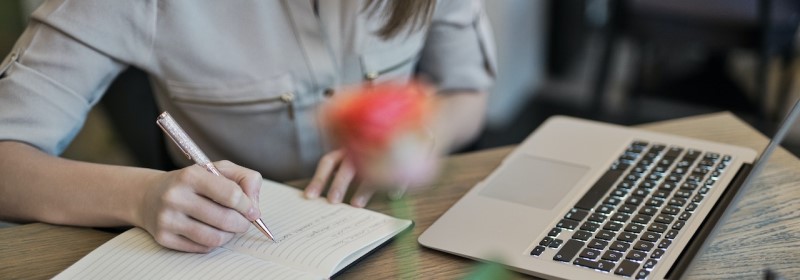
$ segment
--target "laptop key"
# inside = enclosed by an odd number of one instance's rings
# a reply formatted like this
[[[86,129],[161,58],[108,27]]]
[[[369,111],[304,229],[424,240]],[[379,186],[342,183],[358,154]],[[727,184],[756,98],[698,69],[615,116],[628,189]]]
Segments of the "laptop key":
[[[625,204],[629,205],[638,206],[643,202],[643,197],[636,196],[632,196],[626,200]]]
[[[583,241],[587,241],[592,235],[592,233],[587,231],[579,230],[580,231],[576,231],[571,238]]]
[[[627,251],[628,248],[630,248],[630,244],[625,242],[618,241],[614,241],[610,246],[609,249],[615,251],[622,252],[620,253]]]
[[[535,256],[539,256],[545,251],[546,247],[542,246],[536,246],[530,253],[530,255]]]
[[[619,207],[617,210],[618,213],[625,213],[630,214],[635,212],[637,207],[638,206],[636,206],[624,204],[620,206]]]
[[[637,236],[637,234],[635,233],[624,231],[622,232],[621,232],[617,238],[617,240],[623,241],[626,242],[631,243],[636,240]]]
[[[548,236],[553,237],[559,236],[558,235],[561,231],[562,230],[558,228],[554,228],[552,229],[548,232]]]
[[[614,232],[606,230],[602,230],[598,232],[598,234],[594,237],[596,238],[604,240],[611,240],[614,238],[615,234]]]
[[[587,246],[587,247],[600,250],[604,249],[608,244],[608,241],[597,239],[593,239],[592,242],[591,240]]]
[[[601,252],[601,251],[589,248],[585,248],[581,253],[579,256],[579,257],[587,259],[594,260],[598,258],[600,256]]]
[[[652,199],[648,200],[646,204],[647,206],[658,207],[662,206],[664,202],[663,200],[655,199],[650,198]]]
[[[609,250],[610,251],[606,251],[601,258],[608,261],[615,262],[619,261],[622,257],[623,252],[617,252]]]
[[[629,277],[633,276],[635,272],[639,267],[639,263],[627,260],[625,260],[621,262],[621,263],[614,271],[615,274]]]
[[[653,197],[662,199],[666,199],[671,193],[672,192],[668,190],[658,189],[653,193]]]
[[[608,230],[615,231],[615,232],[620,230],[621,228],[622,230],[623,224],[621,223],[619,223],[611,221],[609,222],[608,222],[604,225],[603,229]]]
[[[642,251],[647,252],[648,252],[655,247],[655,244],[651,242],[643,241],[638,241],[633,247],[633,249]]]
[[[662,213],[674,216],[679,214],[681,209],[677,207],[669,206],[663,208],[662,211]]]
[[[609,271],[614,268],[614,263],[613,263],[606,261],[593,261],[579,258],[575,260],[574,264],[577,265],[608,272]]]
[[[671,147],[670,147],[665,156],[666,157],[676,157],[682,153],[680,152],[684,152],[682,147],[674,146]]]
[[[592,213],[587,220],[590,221],[600,223],[604,222],[607,216],[596,213]]]
[[[590,213],[587,211],[575,208],[573,208],[563,217],[566,219],[578,221],[581,221]]]
[[[687,200],[682,198],[677,198],[673,197],[669,202],[668,204],[672,206],[676,206],[680,207],[684,206],[687,202]]]
[[[667,230],[668,226],[668,225],[657,223],[652,223],[648,228],[649,231],[651,231],[659,233],[663,233]]]
[[[649,232],[646,232],[642,235],[641,240],[647,241],[650,242],[655,242],[662,236],[658,233],[652,232],[647,231]]]
[[[657,186],[658,185],[657,181],[648,180],[644,180],[639,186],[643,188],[650,189],[651,189]]]
[[[615,206],[622,202],[621,201],[619,198],[613,197],[608,197],[603,203],[607,205],[610,205]]]
[[[664,255],[665,251],[666,250],[660,249],[655,249],[651,255],[651,258],[655,259],[659,259]]]
[[[674,239],[678,234],[679,233],[678,230],[668,230],[664,236],[664,238],[669,239]]]
[[[639,213],[642,214],[651,216],[655,216],[656,213],[658,213],[658,208],[654,207],[644,207],[640,209]]]
[[[574,207],[585,210],[590,210],[602,199],[605,194],[622,175],[624,171],[618,170],[607,170],[583,196]]]
[[[645,269],[650,269],[654,267],[657,263],[657,261],[653,259],[648,259],[648,260],[644,262],[643,267]]]
[[[646,252],[639,251],[635,250],[631,250],[626,256],[626,260],[627,259],[635,261],[639,261],[643,260],[646,256]]]
[[[671,244],[673,242],[669,239],[664,239],[658,244],[658,248],[660,249],[664,249],[668,248]]]
[[[618,187],[613,191],[612,191],[611,195],[618,198],[624,197],[628,194],[629,190],[630,189],[620,188],[622,187]]]
[[[667,224],[671,224],[674,219],[673,216],[663,214],[659,214],[661,215],[656,216],[654,221],[658,223]]]
[[[563,242],[563,240],[559,239],[554,239],[554,240],[550,242],[548,246],[551,248],[558,248]]]
[[[692,193],[692,191],[688,190],[681,190],[683,189],[676,191],[675,195],[673,196],[677,197],[682,198],[687,198],[691,197]]]
[[[641,188],[636,188],[631,195],[638,197],[640,198],[638,199],[644,199],[648,195],[650,194],[650,190],[649,189]],[[639,205],[641,202],[635,204]],[[634,204],[632,203],[627,203],[630,204]]]
[[[543,246],[547,246],[555,239],[551,237],[546,237],[541,241],[540,241],[539,245]]]
[[[585,243],[581,241],[573,239],[569,239],[555,255],[553,258],[554,260],[564,262],[570,262],[579,251],[583,247]]]
[[[633,181],[625,180],[623,181],[617,185],[620,188],[626,189],[630,189],[634,187],[635,186],[635,182]]]
[[[645,270],[646,269],[642,269],[636,274],[635,279],[646,279],[649,274],[649,271]]]
[[[579,222],[571,220],[566,219],[562,219],[556,226],[558,228],[572,230],[578,227],[579,223]]]
[[[625,231],[630,232],[637,233],[641,233],[639,232],[643,231],[645,226],[633,223],[631,223],[626,226]]]
[[[595,232],[600,226],[599,224],[586,221],[588,222],[583,223],[583,224],[580,229],[581,230],[592,232]]]
[[[615,213],[611,218],[612,221],[623,222],[623,223],[627,221],[630,217],[631,216],[623,213]]]
[[[613,206],[605,205],[600,205],[595,211],[596,213],[607,214],[611,213],[614,209],[614,207]]]
[[[645,225],[651,220],[652,216],[642,214],[638,214],[633,217],[632,222],[640,224]]]

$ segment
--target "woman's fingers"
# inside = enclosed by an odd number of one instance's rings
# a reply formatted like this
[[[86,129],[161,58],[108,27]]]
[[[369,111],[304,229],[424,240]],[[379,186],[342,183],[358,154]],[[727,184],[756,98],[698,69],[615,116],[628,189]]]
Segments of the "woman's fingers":
[[[250,220],[254,220],[260,217],[260,212],[253,202],[242,189],[238,184],[226,178],[215,176],[195,176],[200,174],[187,174],[188,178],[184,178],[182,181],[189,183],[197,194],[204,196],[223,206],[234,209]],[[197,170],[196,172],[207,172],[203,170]]]
[[[342,161],[344,157],[344,152],[341,150],[335,150],[323,156],[320,160],[314,175],[311,181],[306,188],[304,193],[307,198],[316,198],[321,194],[330,178],[331,178],[335,171]]]
[[[246,232],[250,226],[250,222],[240,213],[232,209],[224,207],[204,197],[195,195],[194,199],[185,201],[178,206],[182,209],[184,213],[195,220],[209,225],[223,231],[238,233]]]
[[[232,164],[222,163],[222,172],[233,179],[213,175],[200,167],[195,165],[160,176],[147,191],[147,198],[143,202],[141,209],[142,221],[140,226],[146,229],[163,246],[178,250],[192,252],[207,252],[228,242],[236,232],[245,232],[249,227],[249,221],[259,217],[260,213],[243,189],[248,187],[239,185],[255,185],[257,174]]]
[[[223,176],[238,184],[240,188],[244,191],[246,195],[258,205],[259,197],[263,178],[259,172],[240,166],[226,160],[222,160],[214,163],[214,164]]]
[[[368,202],[374,194],[376,192],[376,188],[373,187],[363,183],[361,183],[357,190],[351,199],[350,203],[352,206],[361,208],[365,207]]]
[[[329,202],[334,203],[338,203],[342,201],[346,193],[349,186],[353,180],[356,174],[355,166],[348,160],[344,159],[337,170],[332,182],[328,191],[327,197]]]
[[[201,245],[182,236],[172,233],[164,232],[164,233],[157,235],[154,237],[157,242],[163,246],[172,249],[185,252],[200,253],[205,253],[210,252],[213,248]]]

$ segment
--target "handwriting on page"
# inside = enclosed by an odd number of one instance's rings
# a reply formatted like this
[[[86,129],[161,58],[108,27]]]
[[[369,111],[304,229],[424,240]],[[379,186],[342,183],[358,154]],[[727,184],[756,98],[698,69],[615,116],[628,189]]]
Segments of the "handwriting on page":
[[[393,218],[373,212],[359,210],[344,204],[332,205],[321,199],[308,201],[295,191],[267,187],[262,190],[262,208],[263,218],[268,222],[276,237],[277,243],[264,239],[259,233],[252,229],[246,233],[236,237],[224,247],[234,250],[248,251],[268,259],[279,260],[283,263],[288,262],[301,269],[313,269],[336,265],[332,261],[341,261],[348,253],[372,243],[385,234],[379,232],[390,226]]]
[[[123,234],[122,242],[101,246],[95,254],[90,254],[87,258],[56,277],[56,279],[149,279],[157,278],[170,279],[252,279],[267,276],[271,279],[319,279],[319,276],[280,265],[247,255],[234,253],[225,248],[219,248],[207,254],[199,254],[185,253],[167,249],[159,245],[143,230],[136,228]]]

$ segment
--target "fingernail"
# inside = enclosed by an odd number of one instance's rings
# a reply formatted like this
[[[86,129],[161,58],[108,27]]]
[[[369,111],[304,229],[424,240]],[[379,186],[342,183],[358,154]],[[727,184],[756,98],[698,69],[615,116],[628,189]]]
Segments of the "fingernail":
[[[338,203],[341,202],[341,194],[338,192],[333,192],[329,193],[330,202],[334,203]]]
[[[353,200],[353,206],[360,208],[363,208],[366,204],[366,197],[362,196],[360,197],[358,197]]]
[[[248,211],[247,215],[250,220],[254,220],[260,217],[260,213],[259,209],[255,207],[251,207]]]
[[[317,190],[313,190],[311,191],[307,191],[305,194],[306,198],[311,199],[317,198],[319,196],[319,192]]]

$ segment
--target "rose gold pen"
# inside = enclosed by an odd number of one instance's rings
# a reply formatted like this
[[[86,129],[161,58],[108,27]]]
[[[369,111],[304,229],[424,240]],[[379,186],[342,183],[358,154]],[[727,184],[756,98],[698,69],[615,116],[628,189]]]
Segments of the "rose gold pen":
[[[165,111],[157,117],[157,123],[159,126],[171,139],[187,157],[211,173],[218,176],[223,176],[208,158],[170,115],[169,113]],[[250,222],[275,243],[276,241],[273,235],[260,218]]]

